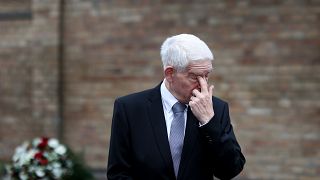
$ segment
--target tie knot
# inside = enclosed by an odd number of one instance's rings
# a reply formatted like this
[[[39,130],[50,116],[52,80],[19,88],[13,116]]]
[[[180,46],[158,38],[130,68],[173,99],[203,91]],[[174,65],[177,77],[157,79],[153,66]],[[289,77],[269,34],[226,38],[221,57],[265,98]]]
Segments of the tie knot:
[[[184,112],[184,111],[186,107],[187,106],[179,102],[178,102],[174,104],[172,108],[172,111],[175,113],[179,113]]]

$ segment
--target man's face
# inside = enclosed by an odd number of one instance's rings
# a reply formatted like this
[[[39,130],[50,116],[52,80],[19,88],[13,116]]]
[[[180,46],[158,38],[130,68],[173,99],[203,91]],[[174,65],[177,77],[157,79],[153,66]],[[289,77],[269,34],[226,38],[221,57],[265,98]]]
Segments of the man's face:
[[[200,85],[197,78],[199,76],[203,77],[207,82],[209,74],[212,70],[212,65],[211,60],[202,60],[200,61],[194,61],[190,62],[185,71],[181,72],[174,71],[169,88],[170,91],[179,101],[187,104],[189,102],[192,95],[192,91],[197,88],[201,93],[201,90]]]

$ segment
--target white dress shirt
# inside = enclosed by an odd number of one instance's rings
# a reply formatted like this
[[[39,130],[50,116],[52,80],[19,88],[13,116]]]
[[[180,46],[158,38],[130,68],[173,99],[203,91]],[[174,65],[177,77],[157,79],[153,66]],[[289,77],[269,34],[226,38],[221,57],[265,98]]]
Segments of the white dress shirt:
[[[165,85],[165,80],[166,82],[165,78],[164,81],[162,83],[160,88],[162,101],[163,109],[166,123],[168,139],[170,136],[170,132],[171,124],[173,120],[174,116],[172,109],[172,106],[178,101],[169,91]],[[189,108],[186,108],[184,112],[184,123],[185,121],[184,132],[185,132],[187,116],[187,109]]]

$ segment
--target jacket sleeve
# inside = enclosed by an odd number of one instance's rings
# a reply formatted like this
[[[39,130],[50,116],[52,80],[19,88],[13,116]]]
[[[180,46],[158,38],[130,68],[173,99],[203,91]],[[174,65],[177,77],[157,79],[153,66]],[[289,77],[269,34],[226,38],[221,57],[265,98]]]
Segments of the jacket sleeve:
[[[108,161],[107,176],[108,179],[111,180],[117,179],[118,180],[123,179],[127,180],[132,179],[131,174],[131,168],[132,160],[130,150],[131,146],[129,133],[130,134],[128,119],[127,119],[123,103],[120,102],[120,100],[116,100],[114,104],[114,108],[112,122],[111,136],[110,141]]]
[[[227,102],[222,104],[224,104],[222,109],[221,114],[216,114],[208,123],[203,126],[199,127],[201,136],[209,149],[213,163],[214,175],[221,180],[233,178],[241,172],[246,161],[242,153],[239,145],[234,134],[232,126],[230,122],[229,110]]]

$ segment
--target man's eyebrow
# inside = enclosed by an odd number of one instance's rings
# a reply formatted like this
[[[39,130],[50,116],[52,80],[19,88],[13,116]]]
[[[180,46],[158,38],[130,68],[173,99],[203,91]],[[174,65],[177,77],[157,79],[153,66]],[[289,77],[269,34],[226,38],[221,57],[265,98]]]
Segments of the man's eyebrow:
[[[206,73],[211,73],[212,72],[214,68],[210,68]]]
[[[190,74],[198,76],[200,76],[208,74],[212,72],[214,68],[211,68],[201,73],[194,72],[190,72]]]

